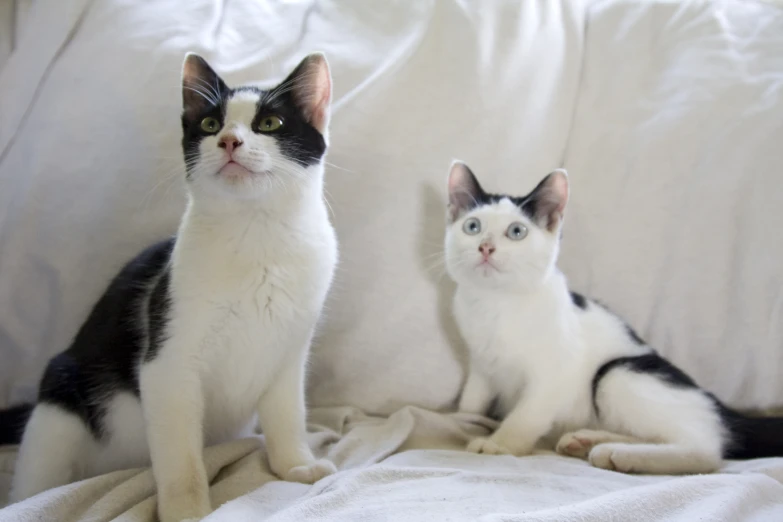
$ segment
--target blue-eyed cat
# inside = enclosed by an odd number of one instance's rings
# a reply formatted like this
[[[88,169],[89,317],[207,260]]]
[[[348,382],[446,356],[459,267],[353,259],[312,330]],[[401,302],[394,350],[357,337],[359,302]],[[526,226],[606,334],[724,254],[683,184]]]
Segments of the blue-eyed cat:
[[[783,455],[783,418],[748,418],[728,408],[713,395],[699,388],[689,376],[659,355],[619,317],[595,301],[569,290],[566,279],[556,266],[569,188],[565,170],[552,171],[530,194],[518,197],[486,193],[466,164],[454,162],[448,178],[449,197],[445,251],[448,274],[458,283],[452,310],[470,354],[469,371],[459,404],[459,411],[485,414],[494,399],[502,421],[492,436],[473,439],[467,449],[475,453],[527,455],[538,444],[548,445],[563,454],[588,459],[594,466],[618,471],[657,474],[711,473],[721,465],[722,458],[747,458]]]
[[[2,416],[8,423],[26,424],[10,498],[16,502],[47,489],[112,470],[152,464],[158,492],[158,511],[162,522],[204,517],[211,511],[207,477],[202,456],[203,447],[251,432],[255,415],[265,435],[271,469],[285,480],[313,483],[336,469],[328,460],[316,460],[305,440],[305,370],[311,339],[337,263],[337,243],[323,197],[323,162],[327,147],[331,89],[330,71],[323,54],[310,55],[278,86],[268,91],[249,86],[230,89],[202,57],[190,53],[184,60],[182,82],[182,138],[189,201],[176,237],[150,247],[124,267],[101,297],[68,349],[51,359],[41,382],[38,401],[28,419],[23,407]]]

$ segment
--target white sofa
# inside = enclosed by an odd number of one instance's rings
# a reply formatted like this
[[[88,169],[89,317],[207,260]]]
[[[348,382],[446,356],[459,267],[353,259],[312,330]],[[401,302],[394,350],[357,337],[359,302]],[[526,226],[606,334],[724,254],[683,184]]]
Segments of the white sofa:
[[[721,474],[677,478],[629,476],[590,468],[586,463],[545,452],[526,458],[476,456],[459,451],[471,435],[493,428],[490,420],[450,413],[463,379],[460,342],[447,309],[453,287],[439,262],[443,229],[445,171],[455,156],[468,162],[488,189],[522,194],[555,166],[568,168],[573,186],[561,263],[574,288],[610,304],[657,348],[731,406],[762,410],[783,404],[783,60],[783,4],[773,1],[534,0],[389,2],[294,0],[155,0],[14,0],[0,7],[0,406],[33,398],[46,359],[65,348],[110,277],[141,247],[174,231],[183,207],[179,120],[181,61],[186,50],[202,53],[231,82],[274,83],[308,51],[323,50],[331,63],[335,93],[326,189],[341,243],[341,265],[314,353],[310,389],[312,444],[342,470],[312,487],[276,481],[265,465],[262,439],[248,439],[206,450],[216,512],[207,520],[696,520],[783,520],[783,458],[729,463]],[[154,520],[154,484],[149,470],[126,470],[66,486],[1,510],[0,520]],[[15,448],[0,448],[0,506],[10,480]]]

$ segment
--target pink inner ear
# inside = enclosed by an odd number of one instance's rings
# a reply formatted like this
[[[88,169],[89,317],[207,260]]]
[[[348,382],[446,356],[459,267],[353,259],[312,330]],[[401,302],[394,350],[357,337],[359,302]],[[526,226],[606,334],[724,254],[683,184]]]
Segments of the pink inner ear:
[[[201,63],[197,55],[191,54],[187,56],[187,57],[183,65],[183,81],[186,83],[194,83],[194,79],[199,78],[202,72],[201,69]]]
[[[563,215],[569,198],[569,187],[567,175],[563,170],[559,169],[553,172],[551,180],[548,187],[551,192],[552,200],[556,201],[556,206],[555,210],[558,214]]]
[[[466,191],[466,181],[468,178],[468,173],[467,168],[463,163],[455,161],[452,165],[448,179],[448,188],[450,193],[457,191]]]
[[[316,81],[312,87],[313,91],[312,108],[312,123],[314,127],[323,132],[327,122],[327,115],[331,94],[331,80],[327,69],[324,64],[320,64]]]

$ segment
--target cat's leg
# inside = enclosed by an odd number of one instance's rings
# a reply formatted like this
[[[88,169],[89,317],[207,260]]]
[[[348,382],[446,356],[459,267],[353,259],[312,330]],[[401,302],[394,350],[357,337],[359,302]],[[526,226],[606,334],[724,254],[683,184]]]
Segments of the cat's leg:
[[[40,402],[34,409],[25,429],[17,460],[9,498],[10,502],[18,502],[44,491],[84,478],[85,463],[90,459],[89,451],[94,442],[94,438],[89,428],[80,417],[57,406]]]
[[[543,384],[539,381],[535,383],[531,382],[526,388],[523,395],[517,404],[504,419],[496,431],[489,437],[479,437],[469,443],[467,450],[476,453],[526,455],[531,453],[537,441],[551,430],[560,405],[556,386]]]
[[[306,441],[305,367],[307,348],[291,354],[283,364],[275,378],[261,396],[258,406],[258,418],[265,437],[270,465],[275,474],[287,481],[306,483],[313,483],[336,471],[335,465],[326,459],[316,460]]]
[[[492,390],[485,375],[478,370],[475,365],[471,363],[463,391],[460,398],[458,410],[462,412],[487,415],[489,406],[493,398]]]
[[[200,374],[188,358],[176,356],[175,346],[167,343],[153,361],[143,363],[140,374],[140,384],[142,403],[152,467],[158,494],[158,511],[161,522],[177,522],[187,519],[199,519],[209,514],[211,510],[208,480],[203,460],[204,431],[203,433],[204,403]]]
[[[717,470],[721,464],[725,430],[715,403],[707,394],[694,385],[674,384],[657,374],[634,371],[619,367],[605,374],[599,382],[595,394],[595,402],[598,408],[598,420],[601,427],[611,432],[628,434],[646,442],[641,444],[630,444],[622,442],[597,443],[589,452],[588,459],[594,466],[626,472],[660,474],[704,473]]]
[[[588,456],[589,461],[594,467],[628,473],[651,474],[676,474],[709,473],[716,471],[721,465],[721,456],[698,448],[691,448],[681,444],[653,444],[603,443],[593,447]]]
[[[642,441],[633,437],[601,430],[581,429],[576,431],[567,433],[561,436],[556,446],[556,451],[563,455],[586,459],[592,448],[599,444],[614,442],[627,443],[641,443]]]

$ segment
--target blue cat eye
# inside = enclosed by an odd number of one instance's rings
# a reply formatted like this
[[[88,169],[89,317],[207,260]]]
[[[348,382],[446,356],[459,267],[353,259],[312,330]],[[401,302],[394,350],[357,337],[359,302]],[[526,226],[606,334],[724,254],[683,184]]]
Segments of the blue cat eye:
[[[466,220],[463,225],[463,230],[466,234],[471,235],[475,235],[481,232],[481,223],[479,219],[473,217]]]
[[[528,231],[527,227],[523,224],[519,222],[514,222],[507,228],[506,235],[508,238],[515,241],[524,239],[527,235]]]

